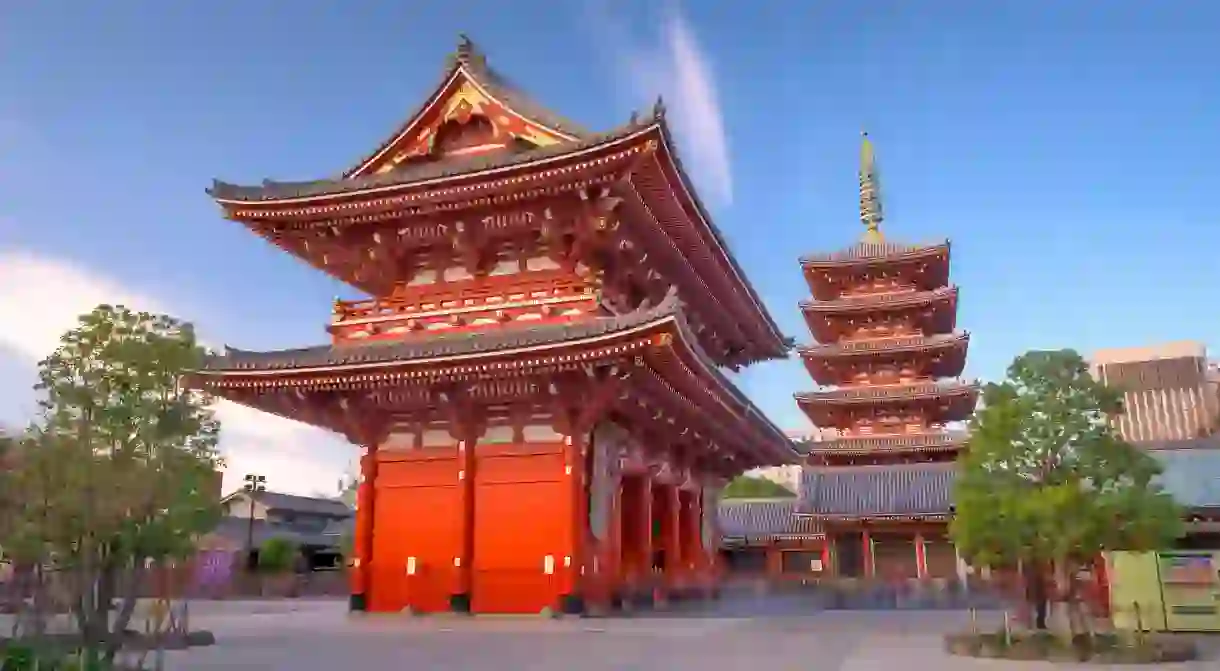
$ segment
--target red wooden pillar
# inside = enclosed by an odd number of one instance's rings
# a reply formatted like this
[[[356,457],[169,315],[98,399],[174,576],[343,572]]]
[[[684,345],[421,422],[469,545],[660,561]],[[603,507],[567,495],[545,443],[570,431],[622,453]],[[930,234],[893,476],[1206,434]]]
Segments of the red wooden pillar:
[[[451,589],[450,608],[455,612],[470,612],[473,589],[473,560],[475,527],[475,458],[476,440],[471,437],[458,441],[458,493],[460,514],[459,545],[458,555],[453,558],[453,585]]]
[[[353,544],[353,557],[351,561],[351,590],[349,609],[353,611],[366,611],[369,606],[369,595],[373,588],[373,547],[375,492],[378,465],[376,445],[367,445],[360,461],[361,473],[357,491],[357,504]]]
[[[651,579],[653,548],[653,490],[654,484],[650,475],[646,473],[638,479],[637,501],[638,505],[636,522],[639,533],[639,541],[637,552],[636,576],[639,589],[646,590],[651,589],[649,583]]]
[[[682,504],[679,486],[672,484],[665,484],[662,490],[665,501],[665,519],[662,525],[664,556],[664,585],[669,592],[680,590],[684,580],[685,567],[683,559],[682,526]]]
[[[821,567],[820,576],[828,576],[831,571],[831,545],[832,539],[828,534],[823,537],[823,544],[821,550]]]
[[[864,575],[869,578],[874,577],[875,571],[875,560],[873,550],[873,545],[870,533],[868,529],[864,529],[861,534],[862,544],[862,554]]]
[[[560,571],[559,591],[561,602],[559,606],[561,612],[574,614],[583,611],[582,595],[584,578],[589,568],[587,564],[588,504],[586,493],[585,452],[587,448],[586,437],[578,430],[565,437],[563,454],[564,458],[564,475],[567,480],[569,507],[567,541]]]
[[[916,567],[916,572],[917,578],[922,579],[926,578],[928,574],[926,556],[926,549],[924,537],[922,533],[916,533],[914,540]]]

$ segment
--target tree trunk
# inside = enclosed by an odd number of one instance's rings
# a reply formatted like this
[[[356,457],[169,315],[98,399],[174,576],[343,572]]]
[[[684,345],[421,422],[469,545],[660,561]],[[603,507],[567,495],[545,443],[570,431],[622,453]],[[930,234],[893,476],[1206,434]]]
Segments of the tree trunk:
[[[139,597],[139,589],[144,577],[144,558],[135,558],[128,570],[128,580],[123,591],[121,604],[113,625],[115,634],[111,639],[105,651],[106,661],[112,662],[121,648],[126,631],[133,616]]]

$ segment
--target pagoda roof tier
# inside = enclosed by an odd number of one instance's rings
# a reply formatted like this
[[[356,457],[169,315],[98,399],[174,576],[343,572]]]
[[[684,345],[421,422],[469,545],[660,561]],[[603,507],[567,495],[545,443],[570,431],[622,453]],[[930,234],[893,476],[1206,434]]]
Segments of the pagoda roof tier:
[[[265,181],[245,187],[218,181],[208,191],[229,218],[242,223],[255,233],[324,272],[371,295],[384,295],[394,284],[408,279],[400,276],[411,261],[443,249],[491,248],[498,239],[519,236],[596,220],[619,250],[631,249],[648,263],[623,262],[622,269],[677,285],[689,309],[742,363],[785,357],[790,346],[740,268],[683,169],[660,100],[652,110],[607,133],[589,133],[548,114],[503,83],[466,39],[462,41],[443,82],[424,106],[372,155],[343,177],[300,182]],[[466,148],[436,140],[451,128],[466,128],[475,117],[492,126],[490,143]]]
[[[921,311],[923,315],[916,326],[925,333],[948,333],[953,331],[956,325],[958,289],[954,285],[929,291],[908,291],[850,297],[828,301],[803,301],[801,306],[807,325],[815,339],[823,344],[838,342],[854,329],[849,328],[853,318],[864,315],[900,314],[906,312]]]
[[[953,511],[951,493],[957,470],[953,463],[930,464],[869,465],[862,466],[805,467],[802,477],[800,514],[823,520],[863,521],[868,520],[946,520]]]
[[[577,379],[594,378],[596,371],[614,371],[623,386],[612,410],[657,423],[658,431],[682,427],[682,439],[702,448],[702,456],[715,455],[726,475],[763,465],[794,462],[801,457],[790,440],[727,379],[701,349],[684,318],[680,302],[672,292],[659,306],[629,314],[563,323],[528,325],[513,324],[481,332],[407,335],[401,340],[343,344],[267,352],[249,352],[226,348],[225,354],[210,357],[203,368],[192,375],[194,384],[230,400],[343,433],[348,433],[343,414],[319,410],[355,398],[354,405],[371,404],[379,413],[406,414],[444,406],[439,395],[452,388],[470,388],[472,396],[493,403],[536,396],[557,403],[577,392],[565,392],[549,383],[566,375]]]
[[[915,262],[927,262],[931,260],[942,260],[947,263],[950,253],[950,240],[945,240],[926,244],[908,244],[888,241],[876,242],[861,242],[848,248],[826,253],[814,253],[799,258],[802,268],[812,271],[832,271],[837,269],[854,268],[865,266],[887,266],[900,263]]]
[[[832,315],[889,311],[895,311],[927,306],[940,302],[956,303],[958,289],[955,285],[929,290],[901,291],[862,295],[854,295],[826,301],[802,301],[801,308],[807,314]]]
[[[920,357],[929,358],[930,364],[924,372],[931,377],[955,377],[961,374],[965,365],[969,341],[969,332],[960,332],[947,334],[903,336],[862,340],[848,340],[822,345],[805,346],[796,348],[812,377],[820,384],[829,385],[839,382],[838,370],[840,366],[855,364],[869,360],[908,360]]]
[[[825,537],[820,523],[808,517],[796,516],[801,502],[794,497],[787,499],[733,499],[720,501],[718,508],[718,521],[722,537],[727,544],[755,545],[783,539],[819,539]]]
[[[338,218],[358,213],[357,197],[376,200],[371,205],[422,205],[438,201],[471,199],[498,187],[542,184],[559,174],[588,169],[601,166],[615,167],[616,159],[628,159],[631,155],[606,156],[602,150],[614,148],[657,127],[662,119],[650,117],[630,122],[610,131],[590,135],[578,140],[522,150],[505,149],[500,151],[445,157],[441,160],[408,164],[385,172],[351,177],[296,181],[279,181],[267,179],[256,185],[241,185],[215,180],[206,192],[235,217],[260,216],[287,219],[306,218],[315,219]],[[546,171],[526,176],[522,174],[530,169]],[[484,178],[484,184],[470,184],[478,178]],[[569,159],[583,159],[574,167]]]
[[[854,284],[865,281],[879,272],[894,273],[921,289],[928,290],[947,285],[949,281],[950,245],[948,241],[923,245],[911,245],[888,242],[863,242],[846,249],[826,254],[805,256],[801,260],[803,274],[814,298],[821,300],[833,300]]]
[[[977,403],[980,387],[978,382],[948,381],[885,385],[865,385],[799,393],[795,397],[798,405],[818,427],[840,426],[851,418],[853,411],[864,408],[918,406],[931,413],[927,416],[933,423],[944,423],[964,420],[972,414]]]
[[[965,448],[968,438],[968,433],[959,431],[950,432],[942,431],[925,432],[927,433],[860,436],[850,436],[810,442],[807,446],[810,457],[821,458],[840,456],[892,455],[907,454],[924,454],[960,451]]]

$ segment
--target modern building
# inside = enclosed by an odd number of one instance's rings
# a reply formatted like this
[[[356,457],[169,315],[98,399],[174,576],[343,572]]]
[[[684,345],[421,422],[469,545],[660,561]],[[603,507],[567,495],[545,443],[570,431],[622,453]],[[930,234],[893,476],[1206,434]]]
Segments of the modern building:
[[[1124,412],[1114,420],[1121,435],[1130,442],[1153,449],[1174,443],[1210,435],[1216,432],[1220,418],[1220,372],[1208,359],[1206,348],[1202,343],[1185,341],[1151,346],[1100,350],[1092,355],[1090,362],[1095,378],[1122,390]]]

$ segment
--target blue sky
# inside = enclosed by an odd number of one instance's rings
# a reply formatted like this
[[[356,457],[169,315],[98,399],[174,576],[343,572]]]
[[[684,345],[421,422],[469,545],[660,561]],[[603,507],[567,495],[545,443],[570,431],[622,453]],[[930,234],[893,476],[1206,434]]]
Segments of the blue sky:
[[[100,300],[128,300],[197,321],[211,342],[268,349],[322,342],[332,297],[355,295],[219,217],[203,190],[214,176],[231,181],[314,178],[339,173],[384,139],[433,87],[459,32],[470,33],[497,68],[550,107],[595,129],[615,126],[663,92],[693,175],[747,273],[786,333],[808,341],[796,304],[807,294],[796,259],[801,253],[847,246],[858,238],[855,173],[860,129],[874,136],[882,169],[889,238],[911,241],[953,239],[953,278],[962,288],[960,325],[974,333],[968,375],[996,379],[1014,355],[1031,348],[1074,347],[1082,351],[1190,338],[1217,344],[1220,221],[1205,184],[1217,182],[1220,3],[1062,0],[712,3],[580,2],[320,3],[159,2],[77,3],[0,3],[0,331],[0,420],[18,423],[29,410],[32,364],[79,311]],[[325,490],[350,457],[352,450],[293,425],[229,409],[227,447],[234,470],[281,472],[282,489]],[[797,361],[766,364],[740,380],[778,425],[804,427],[790,394],[812,385]]]

